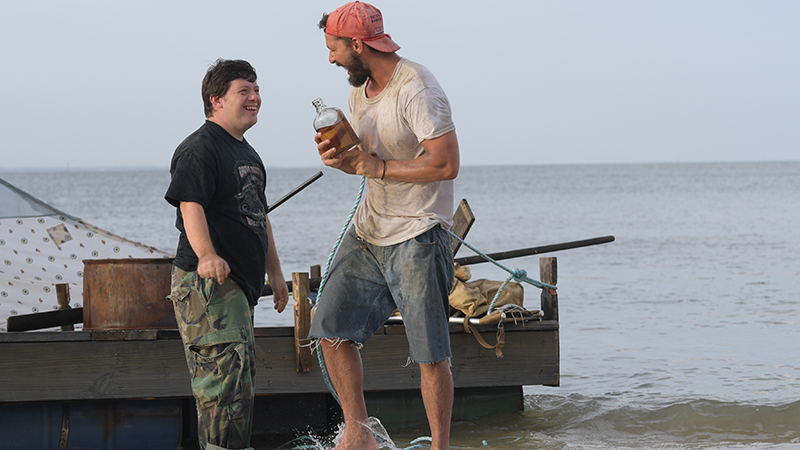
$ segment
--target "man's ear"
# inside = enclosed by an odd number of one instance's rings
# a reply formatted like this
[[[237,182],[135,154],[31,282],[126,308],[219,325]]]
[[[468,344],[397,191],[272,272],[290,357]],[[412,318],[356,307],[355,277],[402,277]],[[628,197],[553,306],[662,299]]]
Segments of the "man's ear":
[[[364,49],[364,45],[365,45],[361,39],[357,38],[352,38],[351,41],[351,45],[354,51],[360,55],[361,55]]]
[[[222,107],[221,98],[222,97],[214,96],[213,95],[209,97],[210,102],[212,106],[212,113]]]

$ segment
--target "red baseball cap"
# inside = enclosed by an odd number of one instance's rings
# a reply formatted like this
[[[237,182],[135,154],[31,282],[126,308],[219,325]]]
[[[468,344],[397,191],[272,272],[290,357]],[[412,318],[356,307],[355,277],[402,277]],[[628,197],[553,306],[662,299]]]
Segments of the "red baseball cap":
[[[389,53],[399,50],[400,46],[395,43],[388,34],[384,33],[382,14],[379,9],[367,3],[356,1],[348,3],[329,14],[325,30],[327,34],[343,38],[359,38],[367,45],[378,51]]]

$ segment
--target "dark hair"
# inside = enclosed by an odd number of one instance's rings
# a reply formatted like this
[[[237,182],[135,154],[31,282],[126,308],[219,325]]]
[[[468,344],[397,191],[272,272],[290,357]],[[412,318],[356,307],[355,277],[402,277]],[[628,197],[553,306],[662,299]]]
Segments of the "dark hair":
[[[201,90],[204,104],[205,116],[210,117],[213,112],[213,108],[210,97],[221,97],[226,94],[232,81],[241,78],[251,82],[255,82],[257,78],[256,72],[249,62],[242,60],[226,60],[220,57],[209,68],[203,80]]]
[[[318,24],[319,29],[325,31],[327,26],[328,17],[329,17],[328,13],[323,13],[322,17]]]

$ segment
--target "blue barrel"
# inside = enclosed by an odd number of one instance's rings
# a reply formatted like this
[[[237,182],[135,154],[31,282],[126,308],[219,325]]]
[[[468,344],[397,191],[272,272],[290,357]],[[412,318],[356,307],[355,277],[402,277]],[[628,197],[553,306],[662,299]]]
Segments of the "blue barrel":
[[[62,429],[66,431],[66,449],[79,450],[176,450],[181,448],[182,426],[181,401],[176,399],[155,399],[147,400],[83,401],[16,404],[0,404],[0,450],[58,450],[62,437]]]

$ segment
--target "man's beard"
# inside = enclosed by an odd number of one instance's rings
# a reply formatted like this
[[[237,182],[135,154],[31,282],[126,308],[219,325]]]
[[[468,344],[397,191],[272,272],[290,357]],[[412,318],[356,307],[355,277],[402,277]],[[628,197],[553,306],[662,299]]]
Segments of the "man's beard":
[[[365,84],[371,75],[371,71],[364,65],[362,60],[358,54],[354,52],[351,52],[351,59],[348,65],[337,64],[351,72],[347,81],[354,87],[359,87]]]

